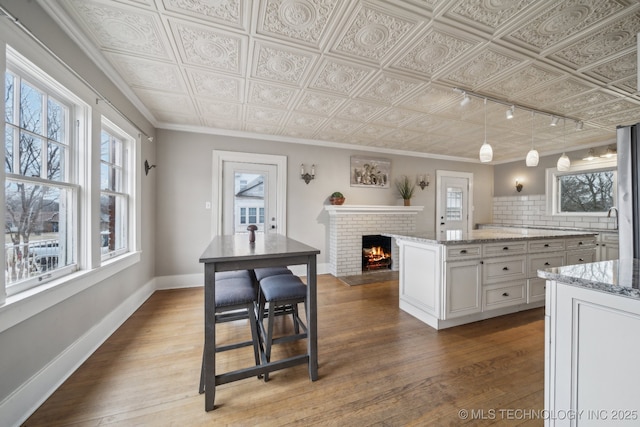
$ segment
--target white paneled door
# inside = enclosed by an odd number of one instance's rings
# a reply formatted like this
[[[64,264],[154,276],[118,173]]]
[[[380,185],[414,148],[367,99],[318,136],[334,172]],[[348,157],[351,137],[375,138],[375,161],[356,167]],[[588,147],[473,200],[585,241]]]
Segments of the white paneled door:
[[[472,206],[470,189],[473,176],[472,174],[457,172],[437,171],[437,181],[436,222],[437,232],[439,236],[443,236],[448,235],[452,237],[459,234],[465,233],[470,229],[471,218],[470,211]]]

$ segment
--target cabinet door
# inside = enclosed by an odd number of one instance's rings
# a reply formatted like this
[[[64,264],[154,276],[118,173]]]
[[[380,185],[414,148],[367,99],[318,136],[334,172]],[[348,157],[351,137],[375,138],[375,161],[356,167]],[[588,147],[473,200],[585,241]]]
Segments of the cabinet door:
[[[473,260],[469,261],[451,262],[446,263],[446,309],[445,318],[452,318],[480,312],[482,309],[481,297],[482,289],[481,283],[482,273],[482,266],[479,260]]]

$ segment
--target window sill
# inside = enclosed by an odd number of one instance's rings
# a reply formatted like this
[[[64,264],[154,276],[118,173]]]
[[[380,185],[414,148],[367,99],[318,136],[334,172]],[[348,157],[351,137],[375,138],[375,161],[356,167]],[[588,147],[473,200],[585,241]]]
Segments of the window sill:
[[[0,333],[29,318],[77,294],[131,266],[139,262],[141,258],[141,252],[134,252],[108,262],[95,269],[79,271],[58,279],[8,297],[0,307]]]

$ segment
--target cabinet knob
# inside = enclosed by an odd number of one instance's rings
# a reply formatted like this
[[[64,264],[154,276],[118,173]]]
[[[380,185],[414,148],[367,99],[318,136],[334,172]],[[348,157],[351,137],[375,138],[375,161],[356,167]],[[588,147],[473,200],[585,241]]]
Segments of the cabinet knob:
[[[503,251],[504,250],[506,251],[510,249],[507,247],[503,247]]]
[[[583,242],[581,241],[577,243],[579,244],[577,245],[583,245]]]
[[[502,295],[502,296],[507,297],[509,296],[509,293],[508,292],[504,292]]]
[[[549,247],[549,244],[544,244],[544,247]]]
[[[581,258],[578,260],[582,262],[585,260],[582,258]]]
[[[545,262],[544,264],[545,266],[549,266],[551,264],[549,262]]]
[[[467,252],[467,250],[463,250],[465,249],[461,250],[460,249],[460,254],[466,254]]]
[[[510,269],[507,267],[503,267],[502,271],[503,269],[503,271],[507,271]]]

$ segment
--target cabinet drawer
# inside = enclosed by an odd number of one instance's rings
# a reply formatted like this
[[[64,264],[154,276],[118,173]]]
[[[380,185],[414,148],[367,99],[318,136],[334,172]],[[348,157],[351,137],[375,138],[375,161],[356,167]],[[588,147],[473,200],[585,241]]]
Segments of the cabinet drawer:
[[[552,253],[545,253],[539,254],[529,255],[529,273],[528,277],[533,278],[537,277],[537,270],[542,270],[554,267],[557,267],[565,265],[565,252],[556,252]]]
[[[529,253],[538,252],[549,252],[556,251],[565,250],[565,241],[562,239],[556,239],[552,240],[548,239],[549,240],[544,240],[528,241],[528,249]]]
[[[527,303],[531,303],[539,301],[544,301],[546,293],[546,279],[540,278],[532,278],[528,280]]]
[[[567,265],[581,264],[595,262],[596,260],[596,253],[595,249],[591,249],[593,250],[568,252],[567,255]]]
[[[566,240],[566,251],[577,250],[588,249],[596,247],[596,238],[594,235],[593,237],[575,238],[571,238]]]
[[[514,255],[526,253],[527,246],[525,241],[520,241],[516,242],[509,242],[486,244],[483,245],[483,256],[497,256],[495,255],[503,256]]]
[[[475,245],[446,245],[446,254],[445,259],[449,261],[456,260],[462,260],[466,259],[477,258],[481,256],[481,244]]]
[[[508,284],[489,285],[484,288],[483,310],[489,310],[514,305],[526,303],[526,296],[525,292],[526,286],[526,280],[521,280],[516,282],[511,282]]]
[[[485,259],[483,263],[483,284],[489,284],[511,280],[517,280],[527,278],[526,255],[522,255],[520,256],[504,257]]]
[[[601,243],[618,245],[619,241],[619,238],[618,233],[601,233],[599,236],[599,242]]]

